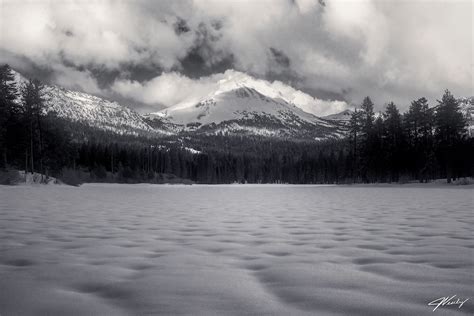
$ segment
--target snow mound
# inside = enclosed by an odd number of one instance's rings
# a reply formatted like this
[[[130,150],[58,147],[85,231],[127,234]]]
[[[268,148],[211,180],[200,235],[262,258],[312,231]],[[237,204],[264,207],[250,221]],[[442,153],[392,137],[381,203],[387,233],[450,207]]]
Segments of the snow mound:
[[[26,172],[23,170],[10,170],[5,172],[3,170],[0,174],[0,184],[15,185],[30,185],[41,184],[52,185],[63,184],[61,181],[54,177],[48,176],[40,173],[34,172],[35,173]]]

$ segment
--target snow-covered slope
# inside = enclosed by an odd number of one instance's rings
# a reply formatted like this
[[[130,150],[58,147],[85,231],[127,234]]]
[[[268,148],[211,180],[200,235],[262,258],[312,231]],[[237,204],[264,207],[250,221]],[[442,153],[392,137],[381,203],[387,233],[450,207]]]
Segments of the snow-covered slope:
[[[337,121],[342,123],[346,123],[349,122],[354,111],[350,109],[348,109],[341,112],[325,116],[321,117],[324,119],[333,121]]]
[[[152,132],[153,130],[145,121],[141,115],[134,111],[117,103],[102,99],[88,94],[64,89],[54,86],[45,86],[44,91],[44,97],[49,111],[54,111],[61,117],[76,121],[82,122],[95,127],[121,134],[140,134],[144,132]]]
[[[129,108],[122,106],[115,102],[106,100],[89,94],[65,89],[57,86],[49,85],[44,85],[43,91],[43,95],[45,102],[45,112],[55,112],[60,117],[75,122],[79,122],[92,127],[113,132],[119,134],[126,134],[133,135],[155,133],[161,131],[151,127],[141,115]],[[14,72],[15,81],[18,87],[19,87],[28,81],[19,72]]]
[[[339,126],[330,122],[323,120],[280,98],[275,98],[265,95],[253,88],[239,85],[234,89],[228,89],[228,85],[216,91],[207,98],[195,104],[180,104],[150,115],[150,117],[165,124],[179,126],[188,131],[201,132],[215,134],[240,133],[273,136],[286,136],[318,138],[341,137],[343,132]]]

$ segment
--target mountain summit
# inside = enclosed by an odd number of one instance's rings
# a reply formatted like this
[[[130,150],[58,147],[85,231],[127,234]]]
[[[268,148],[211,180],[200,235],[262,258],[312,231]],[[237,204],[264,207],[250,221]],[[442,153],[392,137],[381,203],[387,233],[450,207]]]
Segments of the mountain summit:
[[[263,94],[256,89],[238,84],[231,89],[219,90],[205,99],[193,105],[181,104],[150,115],[150,119],[160,121],[168,125],[180,126],[184,131],[217,134],[250,134],[268,136],[305,138],[314,138],[318,139],[332,137],[342,137],[343,131],[338,124],[320,119],[314,115],[306,112],[295,105],[288,102],[282,98],[272,98]]]
[[[245,73],[230,69],[223,73],[214,75],[211,79],[204,79],[199,89],[194,89],[189,94],[176,104],[172,104],[172,107],[181,108],[195,105],[195,104],[218,95],[224,93],[241,88],[250,88],[269,98],[282,100],[298,107],[302,110],[317,116],[323,116],[339,112],[348,108],[348,104],[344,101],[332,100],[324,100],[316,98],[306,93],[280,81],[275,81],[271,82],[263,79],[258,79]]]

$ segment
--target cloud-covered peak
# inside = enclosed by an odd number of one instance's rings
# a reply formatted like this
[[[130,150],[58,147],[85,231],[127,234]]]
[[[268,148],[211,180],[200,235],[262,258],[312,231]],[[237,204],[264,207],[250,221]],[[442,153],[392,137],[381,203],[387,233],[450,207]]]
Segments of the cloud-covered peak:
[[[150,105],[151,106],[160,104],[166,107],[180,108],[193,106],[198,103],[204,100],[216,97],[220,94],[241,88],[251,88],[268,97],[275,99],[281,99],[287,102],[295,105],[307,112],[317,115],[325,115],[342,111],[348,107],[347,103],[343,101],[331,101],[321,100],[294,88],[280,81],[269,81],[261,79],[257,79],[245,73],[234,70],[228,70],[223,73],[201,78],[194,80],[175,72],[165,73],[146,82],[140,83],[136,81],[124,80],[118,80],[112,86],[112,90],[116,93]]]

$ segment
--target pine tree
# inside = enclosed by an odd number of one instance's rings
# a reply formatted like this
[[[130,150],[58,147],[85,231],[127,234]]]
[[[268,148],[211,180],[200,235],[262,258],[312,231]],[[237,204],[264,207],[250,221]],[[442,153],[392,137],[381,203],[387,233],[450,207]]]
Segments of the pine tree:
[[[465,133],[466,122],[460,110],[458,102],[450,92],[447,89],[438,105],[435,116],[436,132],[436,139],[442,144],[450,146],[454,144],[459,140],[460,140]]]
[[[361,105],[362,116],[361,121],[362,119],[362,131],[366,137],[372,132],[372,130],[375,118],[374,111],[374,105],[369,96],[365,97]]]
[[[429,108],[428,102],[424,97],[412,102],[408,110],[403,116],[404,131],[407,138],[408,146],[408,156],[411,157],[411,161],[407,164],[409,169],[411,169],[415,177],[421,182],[427,181],[428,177],[431,177],[432,171],[434,153],[433,142],[433,127],[434,123],[433,110]]]
[[[374,122],[375,118],[374,111],[374,105],[371,99],[367,95],[364,99],[361,105],[361,109],[362,115],[361,122],[362,138],[364,146],[363,145],[361,149],[360,162],[360,174],[364,182],[368,182],[373,181],[375,176],[372,171],[372,167],[377,160],[377,156],[378,154],[375,149],[375,145],[376,141],[374,131]]]
[[[383,118],[383,116],[380,112],[374,123],[374,136],[373,151],[377,154],[377,158],[374,163],[373,166],[376,175],[377,181],[382,181],[382,182],[386,181],[385,174],[385,170],[387,166],[387,156],[385,150],[385,136],[386,132]]]
[[[8,152],[8,134],[9,124],[13,117],[16,113],[15,109],[16,105],[14,101],[17,97],[17,91],[14,81],[14,76],[11,69],[8,65],[4,65],[0,67],[0,156],[0,168],[6,168],[8,164],[8,160],[7,156]]]
[[[25,160],[29,161],[29,165],[32,173],[38,168],[35,164],[35,158],[38,158],[39,164],[39,171],[44,173],[43,166],[43,157],[42,152],[43,146],[42,123],[42,117],[44,109],[44,101],[42,95],[42,84],[37,80],[31,80],[22,87],[21,95],[23,106],[23,115],[28,131],[28,142],[26,151],[27,159]]]
[[[435,135],[438,145],[446,170],[447,182],[450,183],[452,178],[453,163],[454,159],[453,154],[457,145],[458,145],[465,134],[466,130],[465,131],[466,122],[460,110],[458,102],[450,92],[447,89],[437,107],[435,117],[435,129],[436,127]]]
[[[360,155],[359,151],[360,143],[362,143],[362,140],[360,140],[361,130],[362,132],[362,126],[363,112],[356,109],[352,114],[349,124],[350,142],[350,150],[352,154],[352,177],[354,182],[355,182],[359,174],[358,170],[359,166],[359,159]]]
[[[423,139],[429,138],[432,134],[433,126],[433,111],[429,108],[428,101],[424,97],[419,99],[412,102],[408,111],[404,116],[404,124],[406,132],[412,144],[416,144]]]
[[[390,102],[387,106],[384,115],[385,142],[386,152],[387,156],[389,165],[390,173],[390,180],[395,182],[399,180],[400,170],[400,163],[403,158],[402,154],[403,138],[402,121],[400,113],[398,109],[394,103]]]

